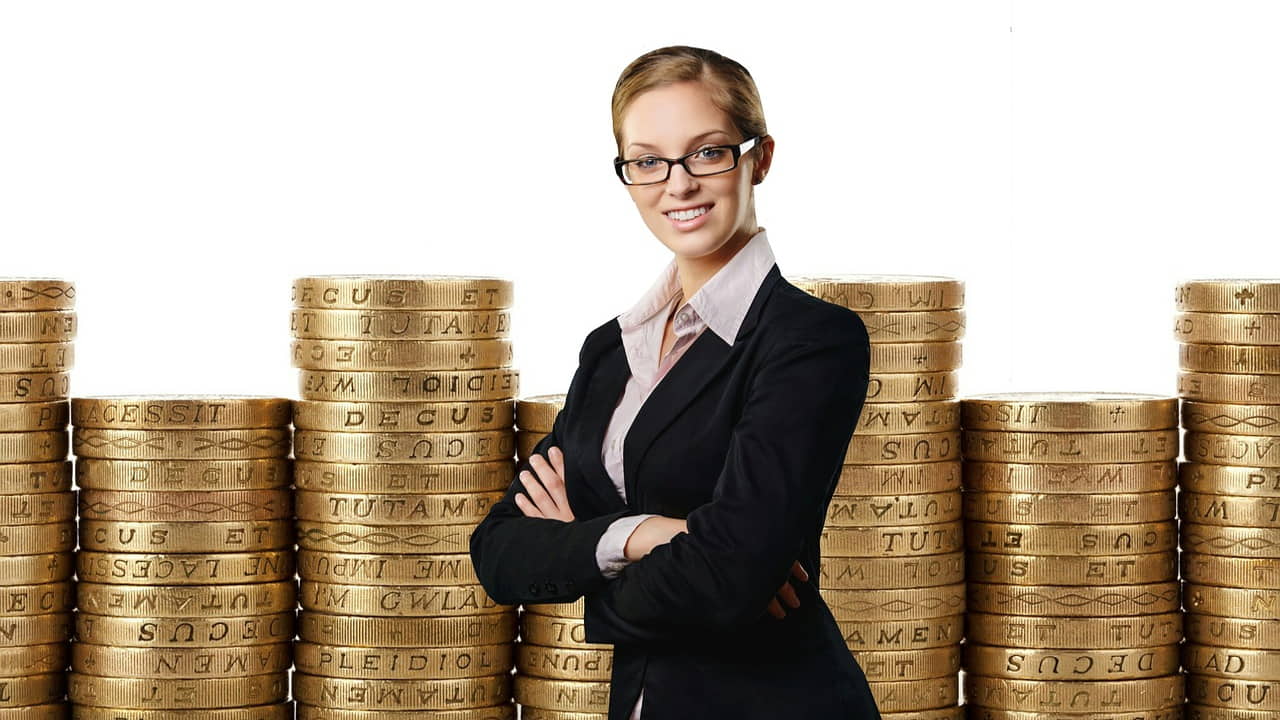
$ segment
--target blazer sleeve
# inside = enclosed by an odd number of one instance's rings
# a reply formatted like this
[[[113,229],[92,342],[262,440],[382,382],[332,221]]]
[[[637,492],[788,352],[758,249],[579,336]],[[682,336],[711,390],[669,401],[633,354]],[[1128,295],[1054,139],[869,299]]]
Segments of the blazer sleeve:
[[[693,510],[686,518],[688,529],[625,568],[617,578],[585,596],[595,622],[587,624],[588,642],[648,644],[731,631],[758,620],[789,575],[816,523],[821,523],[834,477],[843,461],[866,395],[869,380],[870,346],[864,324],[857,318],[850,332],[806,331],[803,337],[782,341],[763,362],[749,388],[742,415],[733,430],[725,462],[711,501]]]
[[[598,564],[596,552],[601,537],[616,519],[637,513],[629,509],[593,517],[582,517],[583,508],[574,508],[575,520],[569,523],[556,519],[526,516],[515,502],[515,494],[525,492],[519,476],[525,469],[535,474],[528,459],[518,461],[512,481],[503,498],[493,505],[484,519],[474,528],[469,542],[470,556],[478,578],[485,591],[499,604],[546,603],[574,602],[585,593],[600,587],[608,581]],[[552,430],[535,445],[531,453],[546,456],[550,446],[561,446],[567,412],[577,401],[573,394],[584,372],[581,353],[580,363],[562,409],[555,417]]]

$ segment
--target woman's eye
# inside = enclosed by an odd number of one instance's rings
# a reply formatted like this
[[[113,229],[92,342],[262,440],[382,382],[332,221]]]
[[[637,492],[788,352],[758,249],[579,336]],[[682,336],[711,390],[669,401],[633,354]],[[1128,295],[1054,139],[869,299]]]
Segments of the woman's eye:
[[[703,159],[713,160],[719,158],[724,151],[722,148],[713,147],[711,148],[707,148],[699,151]]]
[[[654,165],[655,159],[651,158],[644,158],[634,161],[637,168],[644,170],[651,169]]]

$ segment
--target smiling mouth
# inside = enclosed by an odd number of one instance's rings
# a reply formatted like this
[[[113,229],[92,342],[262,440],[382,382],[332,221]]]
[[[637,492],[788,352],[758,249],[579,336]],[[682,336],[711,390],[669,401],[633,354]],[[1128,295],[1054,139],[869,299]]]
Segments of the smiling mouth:
[[[676,221],[687,221],[706,214],[712,208],[713,203],[706,204],[685,210],[670,211],[663,213],[669,218]]]

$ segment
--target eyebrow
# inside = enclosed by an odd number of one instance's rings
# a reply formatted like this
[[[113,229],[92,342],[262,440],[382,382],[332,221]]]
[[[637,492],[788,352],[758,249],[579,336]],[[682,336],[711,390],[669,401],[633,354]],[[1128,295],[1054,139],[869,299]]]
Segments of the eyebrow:
[[[729,135],[726,131],[717,129],[705,132],[693,138],[689,141],[689,145],[708,136],[716,134],[720,134]],[[632,146],[643,148],[656,149],[655,146],[643,143],[634,142],[629,144],[627,148],[629,150]]]

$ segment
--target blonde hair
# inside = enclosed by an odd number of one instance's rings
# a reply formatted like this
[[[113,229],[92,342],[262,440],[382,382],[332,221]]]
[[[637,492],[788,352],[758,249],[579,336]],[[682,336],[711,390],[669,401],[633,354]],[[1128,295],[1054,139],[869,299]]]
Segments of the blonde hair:
[[[622,72],[616,84],[612,100],[612,121],[618,156],[622,156],[622,118],[627,107],[639,95],[651,89],[685,81],[700,81],[706,86],[713,104],[727,114],[744,139],[767,133],[762,104],[758,90],[749,72],[739,63],[712,50],[676,44],[652,50],[633,60]],[[759,143],[752,151],[760,149]]]

